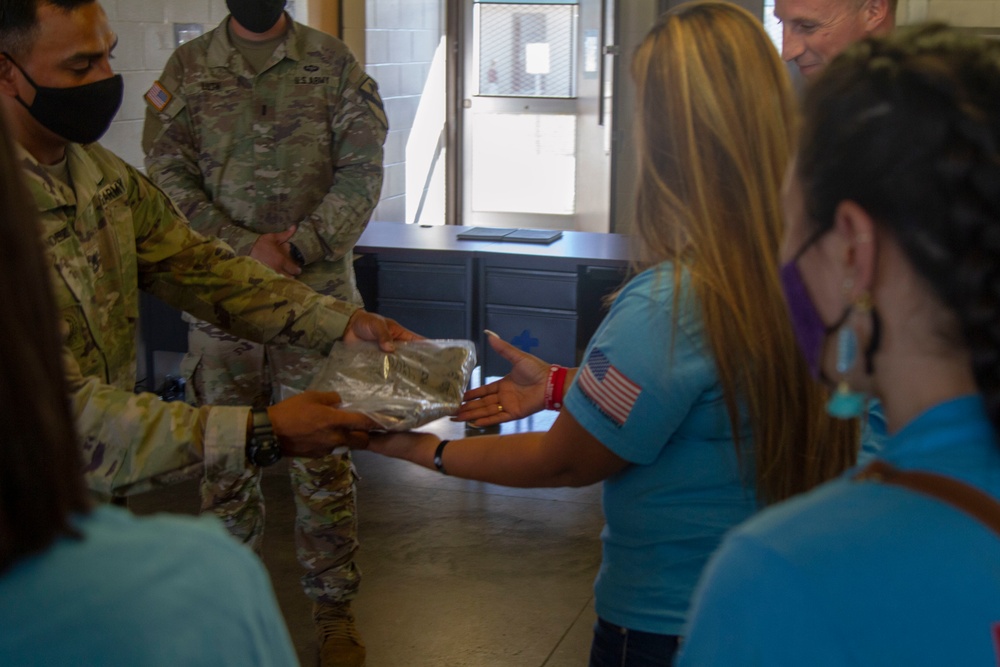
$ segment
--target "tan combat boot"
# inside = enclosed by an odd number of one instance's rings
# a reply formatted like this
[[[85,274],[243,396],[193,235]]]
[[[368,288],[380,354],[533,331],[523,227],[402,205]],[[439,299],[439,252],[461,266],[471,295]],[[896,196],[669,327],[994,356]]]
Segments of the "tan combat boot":
[[[354,618],[349,602],[338,604],[329,604],[313,603],[313,614],[316,626],[319,645],[320,667],[364,667],[366,655],[365,646],[356,627]]]

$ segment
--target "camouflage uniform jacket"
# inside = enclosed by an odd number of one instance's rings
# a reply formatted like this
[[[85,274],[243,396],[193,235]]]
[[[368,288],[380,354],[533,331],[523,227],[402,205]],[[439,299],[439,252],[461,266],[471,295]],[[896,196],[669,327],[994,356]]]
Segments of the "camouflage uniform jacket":
[[[388,126],[375,81],[366,75],[349,50],[339,39],[289,20],[289,30],[260,73],[255,74],[227,34],[227,18],[216,29],[178,48],[168,61],[160,79],[146,96],[147,108],[143,142],[149,176],[169,194],[197,231],[223,239],[240,254],[248,254],[259,234],[283,231],[295,223],[299,227],[291,241],[300,249],[307,264],[298,279],[322,293],[361,303],[354,277],[351,252],[368,221],[382,189],[382,148]]]
[[[52,177],[22,148],[20,154],[26,180],[39,210],[43,237],[53,268],[53,287],[65,334],[65,358],[75,416],[84,448],[84,462],[89,485],[99,496],[124,495],[200,473],[203,465],[214,472],[243,471],[248,409],[236,407],[195,408],[179,402],[161,402],[155,394],[133,394],[136,374],[135,339],[140,287],[174,306],[229,329],[242,337],[261,342],[277,341],[326,351],[342,334],[356,306],[320,295],[294,280],[283,278],[252,259],[236,256],[226,244],[194,233],[169,199],[144,176],[98,144],[68,145],[66,154],[73,188]]]

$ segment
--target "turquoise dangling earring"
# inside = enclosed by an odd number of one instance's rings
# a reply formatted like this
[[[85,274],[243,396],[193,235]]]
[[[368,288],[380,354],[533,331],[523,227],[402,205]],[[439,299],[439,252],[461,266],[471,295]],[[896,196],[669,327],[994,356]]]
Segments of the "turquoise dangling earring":
[[[837,348],[836,371],[840,376],[840,380],[835,391],[829,400],[826,407],[828,414],[836,418],[849,419],[860,417],[864,413],[867,403],[867,397],[864,393],[853,391],[849,386],[846,379],[846,374],[856,362],[858,357],[858,338],[851,326],[844,325],[838,332],[836,344]],[[858,306],[864,309],[869,302],[866,298]]]

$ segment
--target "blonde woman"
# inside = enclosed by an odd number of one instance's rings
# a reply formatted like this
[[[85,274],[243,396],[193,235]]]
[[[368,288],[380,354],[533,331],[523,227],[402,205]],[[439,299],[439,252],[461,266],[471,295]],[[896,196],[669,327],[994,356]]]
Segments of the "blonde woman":
[[[690,595],[704,565],[726,531],[766,503],[778,501],[832,477],[854,462],[857,430],[852,424],[835,425],[823,414],[823,396],[797,351],[777,276],[780,221],[778,195],[795,125],[794,102],[785,69],[757,19],[731,3],[705,2],[680,6],[663,15],[634,54],[633,74],[638,90],[639,177],[636,226],[639,252],[636,276],[622,289],[585,353],[585,366],[566,373],[494,339],[492,345],[515,365],[508,377],[470,393],[460,417],[482,425],[519,417],[546,407],[563,406],[550,432],[481,437],[442,442],[430,434],[406,434],[373,439],[370,449],[457,476],[514,486],[581,486],[604,480],[603,562],[595,586],[597,619],[590,665],[670,665],[685,622]]]

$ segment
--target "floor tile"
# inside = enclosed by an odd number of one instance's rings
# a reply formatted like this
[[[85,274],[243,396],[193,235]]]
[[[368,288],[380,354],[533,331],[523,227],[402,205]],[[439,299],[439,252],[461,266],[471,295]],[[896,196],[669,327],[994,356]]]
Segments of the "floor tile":
[[[586,664],[593,619],[592,585],[600,560],[599,534],[602,526],[599,485],[580,489],[513,489],[452,478],[405,463],[360,451],[354,455],[361,478],[358,487],[361,549],[357,559],[364,576],[354,608],[369,651],[368,667],[559,667]],[[300,567],[295,559],[293,529],[294,508],[285,465],[267,470],[262,484],[268,506],[263,558],[303,665],[315,665],[316,653],[309,602],[299,588]],[[197,512],[197,483],[190,482],[136,497],[130,504],[138,514],[154,511]]]

